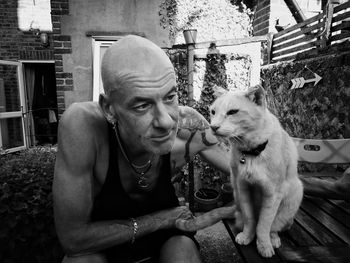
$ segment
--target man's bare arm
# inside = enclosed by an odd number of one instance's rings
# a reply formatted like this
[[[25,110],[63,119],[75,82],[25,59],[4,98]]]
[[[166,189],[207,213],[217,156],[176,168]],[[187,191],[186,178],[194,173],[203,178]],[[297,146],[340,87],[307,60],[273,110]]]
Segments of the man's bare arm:
[[[94,194],[93,183],[93,170],[95,165],[97,152],[96,137],[90,124],[86,116],[86,109],[75,106],[67,110],[60,122],[59,132],[58,151],[55,168],[55,173],[53,185],[54,209],[55,223],[58,236],[67,255],[73,256],[93,253],[109,247],[131,241],[133,237],[133,228],[131,220],[116,220],[95,222],[91,222],[90,217],[93,205]],[[187,210],[181,207],[170,209],[137,218],[138,226],[137,238],[155,231],[161,228],[174,227],[176,218],[186,217]]]
[[[304,187],[304,194],[314,196],[325,198],[335,199],[350,200],[350,168],[348,168],[343,174],[340,178],[335,181],[330,180],[311,177],[300,177],[303,183]]]
[[[184,157],[187,163],[195,153],[199,153],[201,157],[217,168],[224,172],[228,173],[230,172],[229,165],[229,154],[228,149],[223,146],[212,133],[208,121],[199,113],[195,110],[189,107],[181,107],[180,113],[179,124],[178,137],[185,141]]]

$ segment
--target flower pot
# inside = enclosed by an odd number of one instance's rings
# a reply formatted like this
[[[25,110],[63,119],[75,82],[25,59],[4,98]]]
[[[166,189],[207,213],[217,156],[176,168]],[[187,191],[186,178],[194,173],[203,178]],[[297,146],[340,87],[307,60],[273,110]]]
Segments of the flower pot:
[[[197,34],[197,30],[195,29],[186,29],[188,30],[184,30],[183,33],[185,40],[186,44],[194,44],[196,41]]]
[[[202,188],[198,189],[194,194],[194,198],[198,206],[198,211],[202,211],[204,212],[209,211],[213,209],[218,207],[218,202],[220,195],[220,193],[214,189]]]
[[[232,201],[233,199],[233,189],[231,183],[227,182],[221,185],[221,196],[223,204],[224,205]]]

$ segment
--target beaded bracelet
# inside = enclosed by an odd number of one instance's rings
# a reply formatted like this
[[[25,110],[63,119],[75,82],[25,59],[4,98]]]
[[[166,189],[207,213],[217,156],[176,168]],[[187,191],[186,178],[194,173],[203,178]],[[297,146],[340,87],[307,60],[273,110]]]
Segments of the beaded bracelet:
[[[136,236],[138,229],[138,225],[137,221],[133,218],[130,218],[132,222],[133,228],[133,236],[131,242],[132,245],[135,241],[136,237]]]

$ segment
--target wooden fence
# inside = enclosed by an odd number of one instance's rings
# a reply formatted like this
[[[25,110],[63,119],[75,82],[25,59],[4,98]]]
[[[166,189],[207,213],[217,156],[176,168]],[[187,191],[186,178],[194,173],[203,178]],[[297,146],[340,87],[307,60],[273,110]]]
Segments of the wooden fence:
[[[350,38],[350,1],[346,2],[346,3],[339,5],[328,4],[325,11],[300,23],[297,24],[277,33],[269,35],[268,40],[268,63],[271,63],[282,60],[290,60],[296,57],[297,54],[311,51],[312,50],[326,47],[340,42]]]

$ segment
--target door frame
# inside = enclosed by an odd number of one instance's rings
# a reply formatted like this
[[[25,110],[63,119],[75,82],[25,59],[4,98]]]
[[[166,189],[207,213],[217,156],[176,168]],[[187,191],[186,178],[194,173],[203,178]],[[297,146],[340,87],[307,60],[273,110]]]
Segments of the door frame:
[[[24,114],[25,116],[29,116],[25,114],[26,112],[27,114],[29,110],[27,96],[28,96],[27,91],[27,90],[24,73],[26,71],[24,70],[25,64],[55,64],[55,60],[19,60],[20,64],[21,62],[22,71],[24,99],[25,109]],[[29,135],[33,134],[33,136],[35,136],[35,132],[34,127],[30,128],[29,121],[27,117],[25,119],[25,130],[28,148],[30,146],[34,146],[34,144],[31,139],[31,136]],[[55,88],[57,89],[57,85]]]
[[[26,103],[25,102],[24,83],[23,74],[23,70],[21,62],[18,61],[0,60],[0,64],[10,65],[17,66],[17,71],[18,87],[19,91],[20,109],[22,109],[18,111],[4,112],[0,112],[0,119],[15,118],[21,117],[22,128],[22,132],[23,140],[24,145],[11,148],[5,150],[6,153],[9,153],[21,150],[28,148],[28,139],[26,135],[24,116],[24,114],[23,113],[27,111]],[[1,128],[0,131],[0,146],[2,146],[2,141]]]

